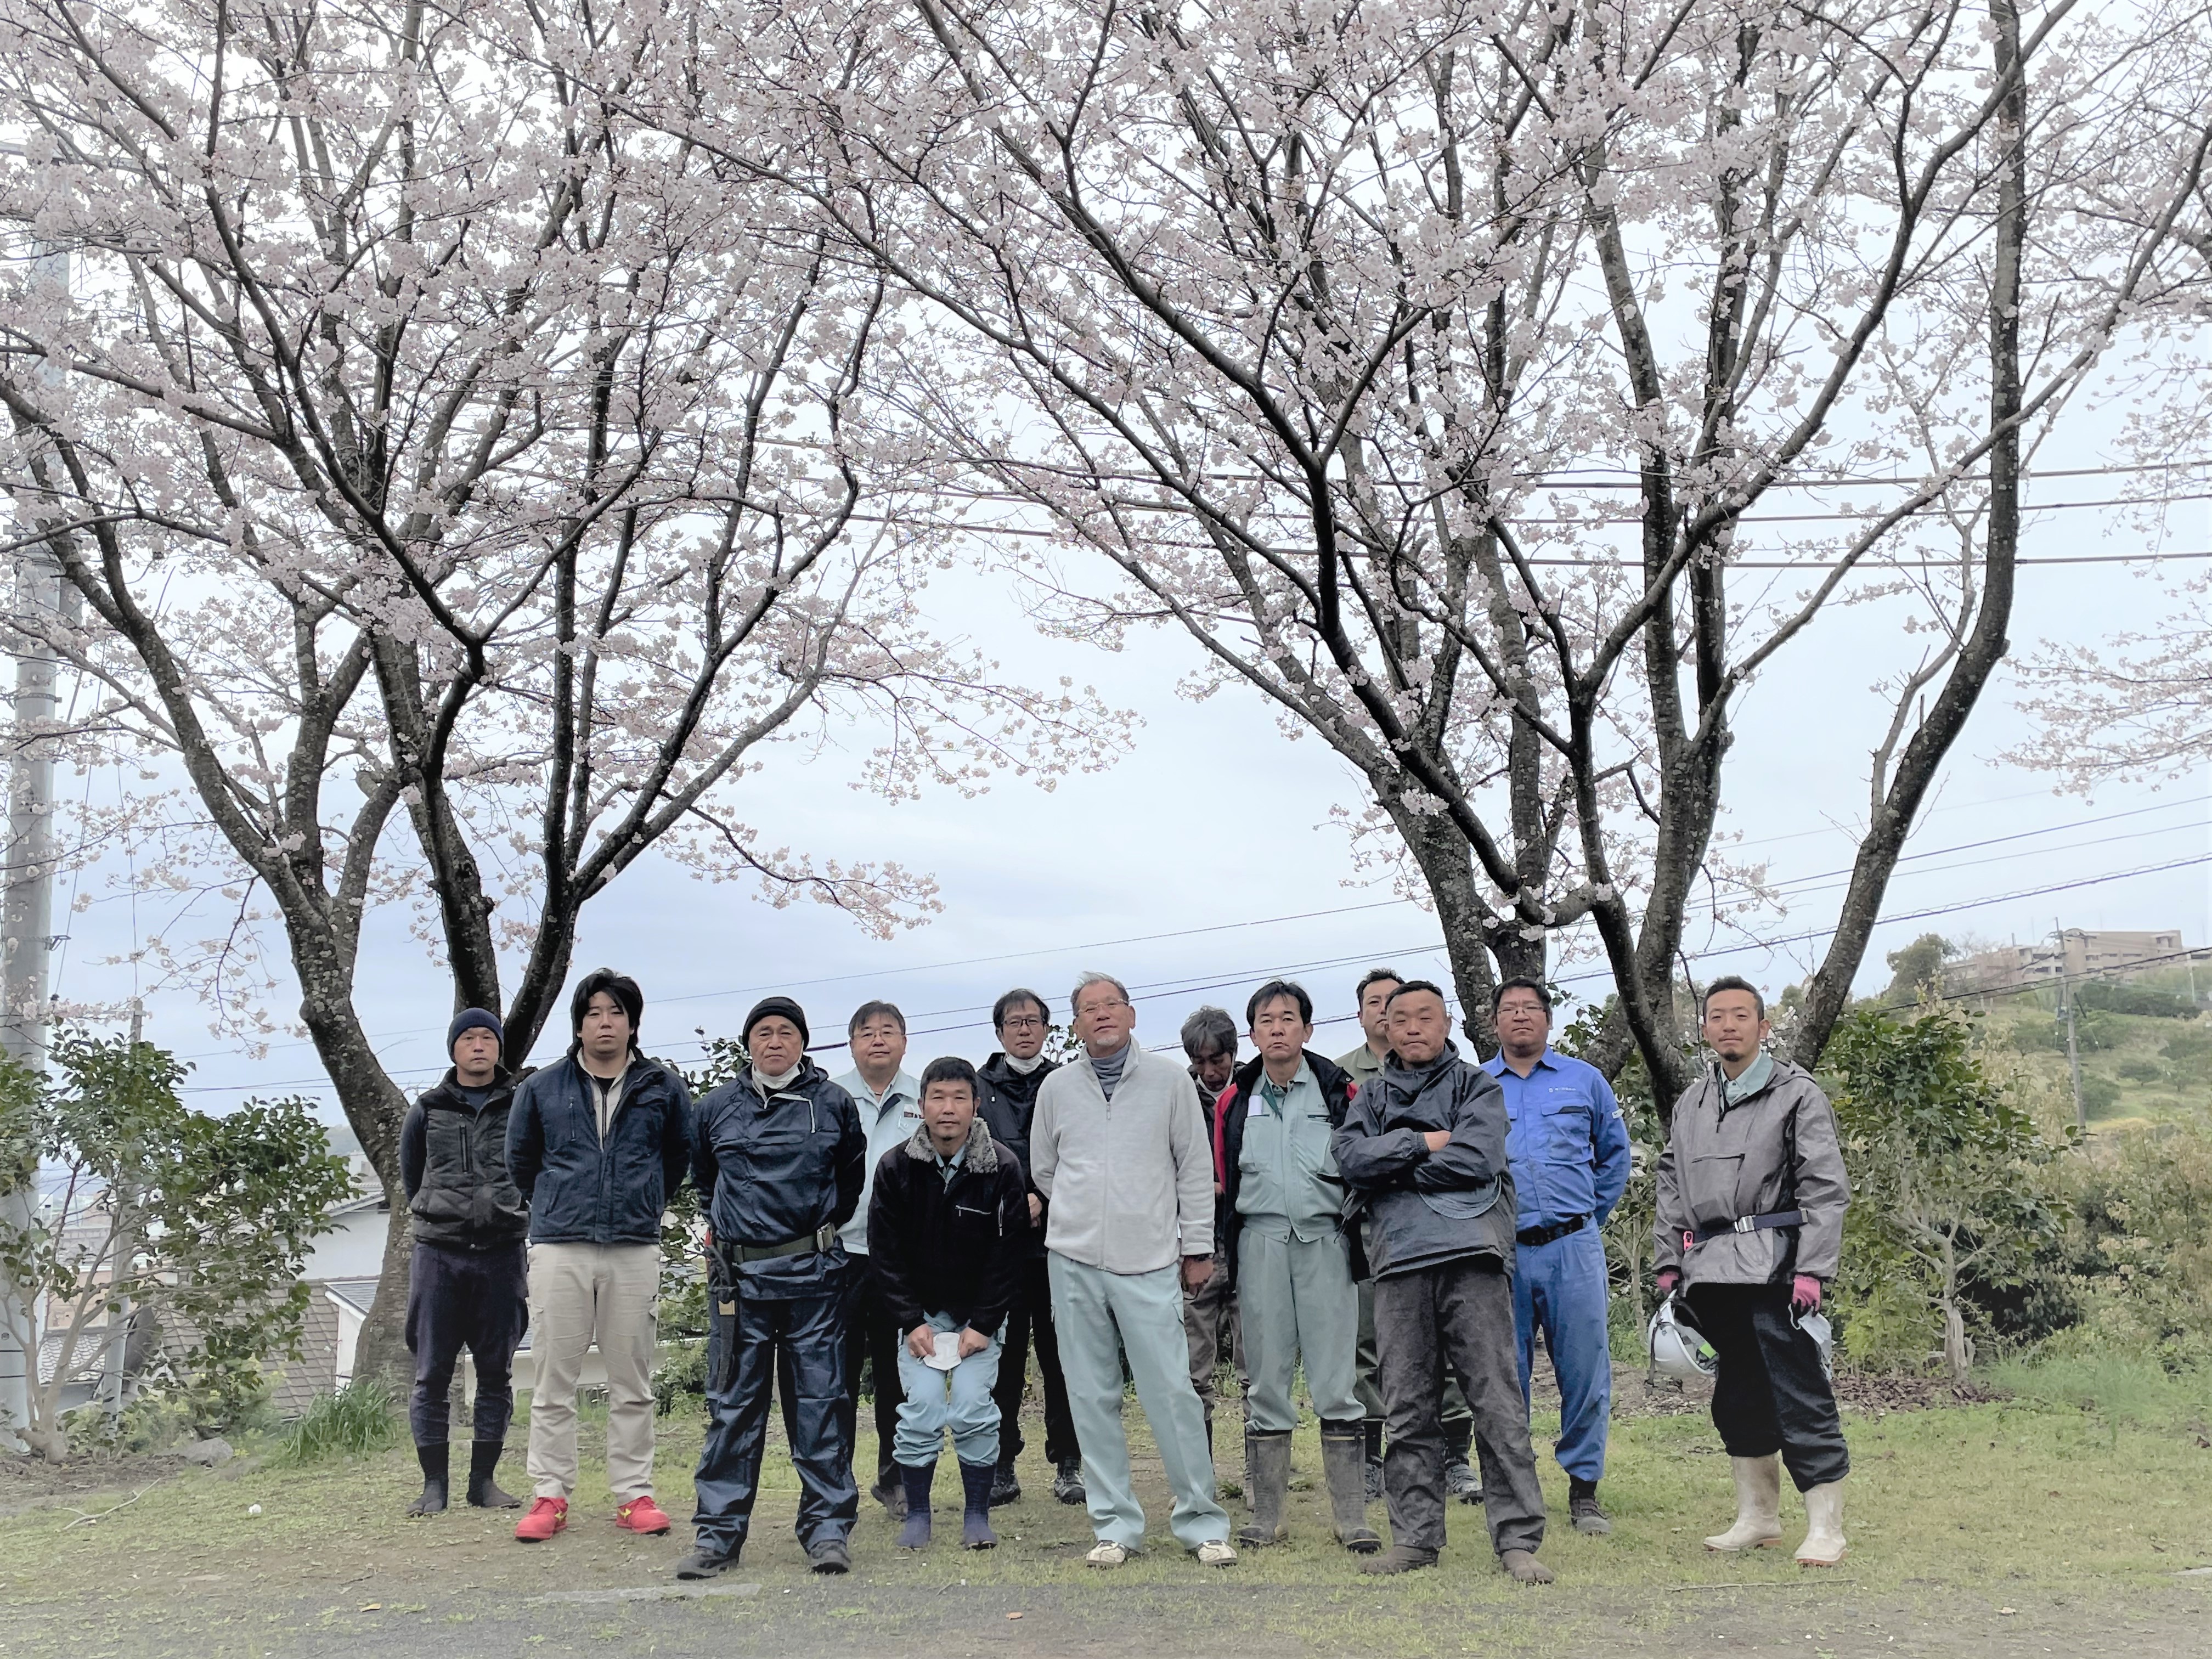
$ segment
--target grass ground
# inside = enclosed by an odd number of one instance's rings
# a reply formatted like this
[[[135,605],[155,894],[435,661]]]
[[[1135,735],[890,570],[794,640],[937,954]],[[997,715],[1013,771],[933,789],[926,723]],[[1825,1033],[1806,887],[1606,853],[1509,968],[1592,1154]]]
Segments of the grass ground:
[[[797,1482],[773,1441],[757,1529],[740,1571],[680,1596],[669,1572],[689,1534],[637,1540],[612,1528],[595,1423],[586,1422],[586,1474],[570,1532],[544,1547],[515,1545],[509,1516],[462,1510],[428,1522],[400,1516],[418,1481],[406,1451],[293,1470],[247,1461],[143,1489],[0,1519],[0,1655],[35,1655],[510,1654],[592,1651],[787,1655],[925,1651],[935,1654],[1425,1654],[2165,1655],[2212,1654],[2212,1405],[2201,1391],[2137,1392],[2131,1412],[2082,1409],[2078,1376],[2033,1398],[1927,1411],[1850,1413],[1851,1553],[1841,1570],[1809,1574],[1777,1550],[1740,1559],[1707,1554],[1698,1540],[1728,1519],[1725,1455],[1702,1415],[1633,1416],[1618,1424],[1605,1493],[1617,1530],[1601,1540],[1555,1527],[1543,1553],[1561,1577],[1550,1591],[1516,1591],[1495,1573],[1474,1509],[1455,1510],[1452,1543],[1438,1570],[1391,1581],[1364,1580],[1328,1537],[1311,1428],[1299,1437],[1290,1545],[1252,1552],[1228,1572],[1200,1569],[1166,1539],[1164,1484],[1139,1433],[1139,1486],[1160,1547],[1110,1575],[1081,1565],[1091,1538],[1081,1511],[1053,1503],[1033,1434],[1022,1503],[995,1512],[1000,1549],[898,1553],[881,1510],[864,1498],[852,1577],[810,1576],[790,1532]],[[659,1497],[678,1520],[688,1512],[700,1428],[690,1413],[662,1422]],[[1547,1462],[1547,1495],[1563,1510],[1565,1479]]]

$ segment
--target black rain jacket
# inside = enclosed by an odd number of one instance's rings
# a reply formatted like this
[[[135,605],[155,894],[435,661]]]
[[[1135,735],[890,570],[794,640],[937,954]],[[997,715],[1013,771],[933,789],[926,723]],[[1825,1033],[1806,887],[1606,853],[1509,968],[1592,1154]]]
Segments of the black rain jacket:
[[[1424,1067],[1408,1067],[1393,1051],[1379,1079],[1359,1088],[1331,1146],[1347,1189],[1346,1218],[1360,1216],[1366,1256],[1378,1279],[1471,1255],[1494,1255],[1510,1272],[1515,1263],[1515,1200],[1506,1149],[1509,1118],[1501,1086],[1491,1073],[1462,1059],[1449,1042],[1442,1054]],[[1430,1131],[1449,1132],[1447,1145],[1431,1153],[1422,1137]]]
[[[859,1206],[866,1169],[866,1137],[851,1095],[807,1059],[790,1085],[766,1092],[750,1068],[705,1097],[699,1107],[693,1169],[716,1244],[765,1247],[792,1242],[848,1222]],[[841,1287],[850,1257],[833,1241],[828,1248],[738,1265],[741,1294],[765,1300],[793,1299]]]

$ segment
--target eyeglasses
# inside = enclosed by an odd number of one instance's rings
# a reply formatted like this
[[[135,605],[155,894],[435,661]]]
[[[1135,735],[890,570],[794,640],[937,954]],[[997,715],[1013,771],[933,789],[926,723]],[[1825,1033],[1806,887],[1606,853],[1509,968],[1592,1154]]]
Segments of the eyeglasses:
[[[1047,1028],[1049,1023],[1044,1018],[1035,1017],[1010,1017],[1003,1022],[1000,1029],[1009,1031],[1019,1031]]]
[[[1077,1010],[1078,1016],[1081,1017],[1097,1013],[1117,1007],[1127,1007],[1132,1006],[1124,999],[1115,999],[1094,1001]]]

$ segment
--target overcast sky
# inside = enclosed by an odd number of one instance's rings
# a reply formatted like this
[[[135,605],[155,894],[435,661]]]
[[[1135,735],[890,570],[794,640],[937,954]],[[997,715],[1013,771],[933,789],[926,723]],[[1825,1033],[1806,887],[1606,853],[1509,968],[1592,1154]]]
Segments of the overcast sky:
[[[1168,1044],[1188,1011],[1208,1000],[1237,1009],[1262,978],[1290,972],[1313,991],[1326,1021],[1316,1044],[1334,1054],[1357,1041],[1349,1014],[1353,981],[1370,963],[1446,978],[1436,926],[1425,910],[1358,878],[1332,805],[1361,805],[1359,781],[1317,740],[1287,741],[1255,697],[1231,691],[1194,705],[1173,691],[1194,651],[1179,633],[1139,635],[1120,654],[1043,641],[1030,631],[1012,592],[969,578],[935,594],[940,626],[987,645],[1012,675],[1043,684],[1066,672],[1144,716],[1131,753],[1109,773],[1065,780],[1051,793],[1007,781],[976,801],[940,793],[895,807],[849,787],[850,757],[779,758],[744,808],[770,847],[787,843],[835,859],[895,860],[940,882],[944,914],[888,943],[870,938],[836,912],[807,903],[781,911],[648,858],[586,913],[575,967],[611,964],[636,975],[648,998],[642,1036],[649,1051],[682,1063],[697,1055],[699,1035],[732,1034],[750,1003],[773,989],[799,996],[820,1046],[841,1042],[846,1015],[862,999],[887,996],[908,1014],[914,1066],[939,1054],[988,1054],[989,1002],[1011,984],[1034,985],[1060,1007],[1077,973],[1092,966],[1122,976],[1137,994],[1142,1040]],[[1869,954],[1863,988],[1887,981],[1881,955],[1932,927],[1954,939],[2031,939],[2054,927],[2182,928],[2192,945],[2207,939],[2207,865],[2006,900],[2000,896],[2207,855],[2207,785],[2106,788],[2087,803],[1995,757],[2027,733],[2008,677],[1981,706],[1916,835],[1885,909],[1893,917],[1996,896],[1999,902],[1882,926]],[[1777,940],[1828,927],[1842,877],[1855,848],[1879,706],[1866,690],[1900,649],[1898,611],[1874,606],[1826,617],[1744,702],[1725,781],[1726,824],[1779,880],[1804,882],[1786,907],[1750,919],[1756,937]],[[371,924],[358,998],[369,1032],[410,1091],[439,1074],[450,989],[393,915]],[[2046,638],[2096,639],[2152,623],[2168,605],[2154,574],[2059,564],[2022,570],[2014,648]],[[193,1102],[215,1110],[249,1091],[331,1097],[311,1046],[286,1036],[258,1059],[209,1036],[204,1011],[174,994],[149,1000],[148,1036],[193,1061]],[[131,906],[108,900],[70,918],[56,989],[71,1001],[127,998],[130,970],[99,963],[131,948]],[[2097,508],[2037,516],[2029,556],[2125,552],[2143,542]],[[1699,958],[1700,974],[1739,970],[1778,990],[1817,960],[1817,940]],[[141,900],[134,925],[180,939],[217,927],[213,908],[189,917]],[[2169,526],[2168,550],[2212,548],[2202,502],[2183,507]],[[2041,487],[2030,500],[2079,500],[2116,493],[2125,480],[2071,480]],[[1600,965],[1583,961],[1557,970],[1571,991],[1602,996]],[[1692,951],[1739,941],[1694,927]],[[539,1042],[540,1060],[564,1046],[564,1027]],[[817,1054],[834,1073],[845,1067],[842,1049]],[[2183,580],[2206,567],[2179,562],[2166,574]]]

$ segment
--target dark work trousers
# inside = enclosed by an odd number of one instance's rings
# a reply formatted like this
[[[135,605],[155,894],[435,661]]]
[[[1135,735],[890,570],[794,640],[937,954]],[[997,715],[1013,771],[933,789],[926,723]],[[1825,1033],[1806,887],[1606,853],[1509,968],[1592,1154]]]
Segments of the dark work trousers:
[[[1546,1516],[1529,1432],[1527,1401],[1519,1387],[1511,1281],[1502,1263],[1487,1255],[1464,1257],[1381,1278],[1375,1284],[1375,1318],[1378,1351],[1377,1378],[1388,1426],[1383,1486],[1395,1544],[1437,1552],[1444,1545],[1443,1396],[1447,1370],[1457,1379],[1472,1414],[1487,1520],[1494,1550],[1537,1549],[1544,1535]]]
[[[903,1491],[896,1472],[893,1449],[899,1407],[904,1396],[898,1370],[898,1352],[906,1334],[897,1329],[877,1297],[865,1256],[853,1256],[843,1308],[844,1395],[842,1415],[843,1441],[848,1458],[857,1455],[858,1400],[863,1380],[864,1360],[872,1368],[871,1384],[878,1440],[874,1485]],[[793,1402],[802,1396],[787,1361],[778,1362],[777,1389],[787,1438],[794,1447],[799,1443]]]
[[[697,1504],[694,1517],[701,1547],[732,1554],[744,1543],[758,1488],[772,1383],[787,1378],[786,1405],[791,1455],[802,1486],[795,1530],[802,1548],[850,1534],[859,1504],[845,1429],[844,1291],[842,1288],[788,1301],[740,1297],[727,1315],[716,1304],[710,1338],[709,1425],[695,1480]]]
[[[1019,1425],[1019,1411],[1024,1391],[1028,1352],[1034,1344],[1045,1408],[1045,1457],[1054,1465],[1081,1456],[1073,1423],[1053,1320],[1047,1259],[1042,1253],[1022,1264],[1017,1296],[1005,1327],[998,1380],[994,1394],[1000,1413],[1000,1463],[1011,1464],[1024,1449],[1024,1442]]]
[[[513,1413],[512,1361],[529,1324],[526,1247],[520,1242],[479,1253],[418,1243],[414,1248],[404,1336],[416,1362],[410,1410],[410,1430],[416,1445],[443,1444],[449,1437],[449,1396],[455,1367],[464,1346],[473,1356],[477,1376],[473,1437],[477,1442],[503,1442]]]
[[[1849,1470],[1849,1456],[1832,1383],[1822,1370],[1817,1343],[1792,1323],[1787,1284],[1746,1285],[1700,1284],[1688,1291],[1691,1312],[1718,1358],[1711,1414],[1730,1457],[1757,1458],[1779,1454],[1799,1491],[1842,1480]]]

